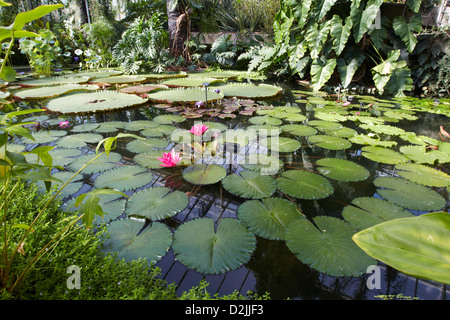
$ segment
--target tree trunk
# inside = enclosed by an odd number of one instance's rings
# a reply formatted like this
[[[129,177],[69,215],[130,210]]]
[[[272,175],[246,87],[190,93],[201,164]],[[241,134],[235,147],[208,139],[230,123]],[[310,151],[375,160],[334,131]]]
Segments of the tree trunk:
[[[189,54],[186,47],[185,43],[189,38],[190,26],[189,17],[188,13],[183,11],[183,7],[179,4],[171,9],[171,0],[167,0],[166,2],[168,18],[169,45],[170,52],[176,57],[181,56],[186,60],[189,61]]]

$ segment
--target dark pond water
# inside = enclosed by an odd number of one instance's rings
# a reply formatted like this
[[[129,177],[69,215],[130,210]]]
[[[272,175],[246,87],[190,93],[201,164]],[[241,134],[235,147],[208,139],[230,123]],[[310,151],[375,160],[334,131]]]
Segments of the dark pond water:
[[[367,283],[370,274],[364,274],[359,277],[334,277],[321,273],[298,260],[287,247],[284,241],[269,240],[257,237],[256,249],[248,262],[237,270],[218,275],[205,275],[188,268],[178,261],[171,249],[156,265],[161,268],[161,278],[177,284],[179,292],[188,290],[202,279],[209,282],[208,290],[212,293],[229,294],[236,290],[243,294],[249,290],[259,294],[270,293],[271,299],[344,299],[365,300],[380,299],[384,297],[403,299],[449,299],[450,292],[444,285],[407,276],[389,267],[379,264],[381,273],[381,289],[369,289]],[[344,150],[332,150],[313,147],[300,138],[303,146],[289,157],[289,167],[307,168],[318,159],[326,157],[338,158],[350,160],[363,166],[371,172],[369,178],[360,182],[347,182],[331,181],[335,190],[331,196],[321,200],[295,200],[303,213],[310,218],[323,215],[341,218],[341,211],[356,197],[378,197],[373,181],[376,177],[394,174],[392,165],[375,162],[361,156],[361,145],[355,144]],[[171,168],[154,170],[154,180],[147,186],[169,186],[185,192],[190,192],[188,207],[165,222],[173,231],[182,223],[200,217],[209,217],[215,219],[229,217],[236,218],[237,209],[244,201],[223,189],[219,183],[198,188],[182,179],[181,170]],[[134,109],[99,115],[61,117],[70,121],[72,127],[78,124],[113,121],[126,121],[151,119],[158,115],[173,113],[150,105]],[[448,128],[448,116],[423,112],[415,112],[419,119],[414,121],[402,120],[391,124],[410,132],[440,140],[439,131],[440,124]],[[296,100],[308,98],[295,91],[305,89],[294,84],[280,84],[284,90],[283,97],[277,100],[259,103],[277,106],[296,105],[303,110],[303,114],[308,116],[313,114],[306,102]],[[249,125],[249,116],[239,115],[233,119],[214,119],[230,128],[244,128]],[[123,164],[133,164],[134,153],[129,152],[125,147],[128,141],[120,141],[118,147],[115,151],[121,154]],[[91,189],[96,175],[84,175],[84,185],[74,196]],[[188,119],[175,126],[188,129],[199,119]],[[359,132],[362,131],[354,122],[348,121],[343,125]],[[226,165],[227,170],[237,172],[242,169],[238,164]],[[395,136],[387,137],[398,142],[398,146],[408,144]],[[86,153],[94,152],[95,144],[82,149]],[[106,136],[114,136],[123,129],[102,135]],[[248,150],[248,146],[238,152],[245,154]],[[50,118],[58,117],[49,113]],[[212,121],[203,117],[202,121]],[[449,172],[448,166],[442,170]],[[170,144],[168,150],[174,145]]]

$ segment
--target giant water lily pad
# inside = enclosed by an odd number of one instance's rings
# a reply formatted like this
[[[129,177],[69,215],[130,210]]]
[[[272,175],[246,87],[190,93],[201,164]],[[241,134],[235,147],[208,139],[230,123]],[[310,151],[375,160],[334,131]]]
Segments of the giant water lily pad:
[[[379,177],[373,181],[377,188],[378,186],[377,193],[386,200],[389,200],[405,208],[424,211],[432,211],[439,210],[445,206],[446,202],[444,198],[440,194],[425,186],[404,179],[391,177]]]
[[[233,174],[229,175],[222,180],[222,184],[225,189],[229,192],[240,197],[248,199],[257,199],[269,197],[274,193],[277,188],[275,179],[268,175],[262,175],[256,172],[250,171],[243,171],[238,174]]]
[[[199,88],[175,88],[177,89],[160,90],[149,93],[147,97],[153,102],[162,103],[184,103],[193,104],[199,101],[205,101],[206,99],[205,89]],[[213,102],[224,98],[223,92],[217,93],[210,89],[206,89],[207,93],[208,102]]]
[[[188,76],[190,77],[177,78],[164,80],[160,84],[170,87],[200,87],[204,85],[206,83],[212,84],[220,82],[222,82],[222,80],[213,78],[207,78]]]
[[[127,191],[139,188],[144,186],[149,183],[153,180],[153,176],[152,172],[146,170],[146,169],[139,166],[132,165],[128,165],[111,169],[104,172],[97,177],[95,181],[95,186],[98,188],[107,188],[116,189],[122,191]]]
[[[207,185],[216,183],[223,179],[226,175],[226,170],[222,166],[211,164],[191,164],[183,170],[182,174],[184,179],[189,182],[193,184],[200,185]]]
[[[333,158],[323,158],[325,159],[320,159],[316,162],[318,166],[317,170],[323,175],[329,178],[342,181],[361,181],[366,179],[369,175],[369,171],[365,168],[360,165],[348,160]]]
[[[368,197],[359,197],[352,200],[351,204],[346,206],[342,211],[342,215],[344,219],[358,230],[363,230],[385,221],[412,216],[412,213],[392,202],[378,198]]]
[[[73,93],[54,98],[47,100],[43,103],[43,107],[53,112],[66,114],[89,113],[102,112],[137,106],[139,106],[147,102],[148,100],[135,95],[131,95],[114,91],[107,91],[101,90],[101,91],[77,93]]]
[[[87,167],[83,169],[82,173],[88,174],[97,173],[111,169],[116,166],[118,162],[123,158],[119,153],[114,152],[110,152],[108,156],[106,153],[100,155],[97,159],[92,160],[97,156],[95,153],[89,154],[84,155],[79,157],[74,161],[69,164],[69,169],[73,171],[79,171],[83,166],[93,160]]]
[[[147,80],[147,78],[142,76],[136,75],[116,75],[118,76],[103,77],[94,79],[89,82],[93,83],[102,84],[106,83],[113,84],[120,84],[135,83],[139,83],[143,82]]]
[[[382,147],[372,146],[366,146],[362,148],[362,155],[367,158],[373,161],[390,164],[397,164],[407,162],[409,159],[402,154],[396,151]]]
[[[238,268],[249,260],[256,246],[256,240],[253,234],[248,231],[238,220],[229,218],[221,219],[216,231],[213,218],[199,218],[183,224],[174,232],[173,250],[177,259],[186,266],[204,274],[221,274]]]
[[[144,217],[150,220],[154,221],[168,218],[173,216],[187,207],[188,203],[188,198],[185,193],[178,191],[171,191],[171,189],[166,187],[153,187],[141,190],[135,193],[129,198],[125,212],[128,215]]]
[[[91,78],[92,77],[84,76],[82,77],[45,77],[37,79],[27,80],[26,80],[19,82],[19,85],[26,87],[45,86],[49,86],[65,84],[80,84],[88,82]]]
[[[419,164],[406,163],[396,165],[396,173],[408,180],[427,186],[445,187],[450,185],[450,176],[444,172]]]
[[[117,257],[126,261],[138,260],[139,258],[145,259],[150,263],[158,261],[166,254],[170,247],[172,242],[172,233],[168,227],[163,224],[158,222],[154,222],[149,226],[144,229],[145,224],[145,220],[141,220],[125,218],[111,222],[108,226],[108,232],[110,236],[104,241],[102,251],[108,253],[117,252]]]
[[[249,230],[262,237],[273,240],[284,240],[284,235],[287,228],[294,220],[306,218],[303,214],[299,212],[297,206],[288,200],[279,198],[267,198],[259,200],[250,200],[245,202],[239,207],[237,215],[240,220],[246,225]]]
[[[286,244],[296,257],[304,263],[319,271],[331,276],[355,277],[365,273],[369,265],[376,265],[376,260],[369,256],[355,244],[352,240],[355,230],[349,225],[343,221],[333,217],[320,216],[313,219],[317,227],[307,219],[299,219],[291,223],[288,227],[285,233]]]
[[[20,99],[31,100],[46,99],[54,97],[71,92],[77,91],[98,90],[99,86],[90,85],[66,84],[68,85],[49,86],[19,90],[13,93],[14,97],[16,97]]]
[[[280,190],[290,196],[300,199],[309,199],[309,200],[326,198],[334,192],[334,189],[328,179],[317,174],[311,172],[299,170],[289,170],[284,172],[277,180],[277,184]]]
[[[246,83],[229,83],[221,86],[217,86],[226,97],[233,97],[245,99],[250,99],[254,100],[271,98],[281,94],[282,88],[277,86],[266,84],[262,84],[258,85]]]

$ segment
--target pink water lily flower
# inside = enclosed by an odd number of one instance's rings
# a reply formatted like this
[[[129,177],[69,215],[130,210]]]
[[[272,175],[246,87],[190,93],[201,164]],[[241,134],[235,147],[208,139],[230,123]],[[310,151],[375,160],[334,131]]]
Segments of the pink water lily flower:
[[[158,158],[159,161],[164,162],[159,166],[166,167],[172,167],[176,166],[178,162],[180,162],[182,158],[179,153],[175,153],[175,150],[173,149],[172,148],[171,152],[163,153],[163,157],[162,158]]]
[[[62,121],[60,122],[59,123],[59,128],[66,128],[70,127],[69,122],[70,121]]]
[[[189,132],[197,136],[202,136],[205,131],[207,131],[209,127],[205,125],[194,125]]]
[[[349,101],[347,101],[343,103],[344,108],[345,107],[350,105],[352,103]]]

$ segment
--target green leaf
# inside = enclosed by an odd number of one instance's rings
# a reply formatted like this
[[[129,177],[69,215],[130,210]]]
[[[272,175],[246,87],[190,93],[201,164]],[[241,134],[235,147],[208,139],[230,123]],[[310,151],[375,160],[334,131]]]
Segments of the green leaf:
[[[188,198],[185,193],[178,191],[171,192],[171,189],[164,187],[153,187],[141,190],[133,194],[128,201],[125,213],[128,215],[133,215],[147,218],[153,221],[164,219],[171,217],[185,209],[188,204]]]
[[[308,47],[310,51],[310,57],[316,61],[320,55],[320,53],[328,36],[330,29],[330,21],[325,22],[325,23],[318,25],[316,23],[308,27],[308,31],[306,32],[305,39],[307,43]]]
[[[108,154],[103,154],[97,159],[90,163],[87,167],[83,169],[82,173],[87,174],[97,173],[111,169],[116,166],[118,162],[123,158],[119,153],[112,152]],[[86,164],[95,158],[97,156],[94,152],[93,154],[87,154],[79,157],[68,165],[68,169],[75,171],[75,172],[79,170]]]
[[[111,222],[107,228],[110,235],[104,242],[102,251],[108,253],[117,252],[117,257],[126,261],[145,259],[150,263],[159,261],[168,251],[172,243],[172,233],[168,227],[162,223],[156,222],[151,223],[148,227],[145,227],[145,220],[140,220],[128,218],[124,218]]]
[[[328,179],[317,174],[311,172],[300,170],[289,170],[282,173],[282,174],[276,181],[279,189],[288,195],[300,199],[306,199],[310,200],[326,198],[334,192],[334,189]]]
[[[248,199],[257,199],[269,197],[274,193],[277,187],[274,179],[270,176],[266,175],[262,175],[256,172],[248,171],[243,171],[239,174],[233,174],[229,175],[222,180],[222,184],[225,189],[229,192],[240,197]]]
[[[211,164],[192,164],[185,168],[182,173],[184,179],[189,182],[193,184],[200,185],[204,185],[213,184],[218,182],[223,179],[226,175],[226,170],[222,166]]]
[[[397,164],[407,162],[409,159],[402,154],[396,151],[382,147],[372,146],[366,146],[361,149],[362,151],[362,156],[363,156],[373,161],[390,164]]]
[[[322,134],[323,135],[317,135],[309,136],[308,139],[309,142],[314,144],[322,148],[332,150],[344,150],[350,148],[352,145],[352,143],[346,139]]]
[[[268,198],[260,200],[250,200],[245,202],[239,207],[237,215],[238,217],[249,230],[264,238],[275,240],[284,240],[284,235],[286,230],[291,223],[297,219],[302,219],[306,217],[298,210],[296,205],[286,199],[276,198]]]
[[[146,170],[146,169],[139,166],[127,165],[128,166],[123,166],[106,171],[99,175],[95,180],[95,186],[98,188],[106,188],[117,189],[123,191],[127,191],[139,188],[144,186],[149,183],[153,180],[153,176],[152,172]]]
[[[380,196],[387,200],[389,200],[405,208],[424,211],[434,211],[442,209],[446,203],[445,199],[438,193],[431,189],[424,186],[404,179],[391,177],[379,177],[374,180],[374,185],[379,188],[377,192]]]
[[[8,27],[10,29],[16,31],[23,29],[24,25],[32,21],[40,18],[57,9],[64,7],[64,5],[60,4],[56,4],[54,5],[42,5],[30,11],[18,13],[13,23],[13,24]]]
[[[334,15],[331,21],[331,34],[333,38],[333,48],[338,56],[341,54],[345,47],[350,34],[351,33],[352,23],[351,17],[347,17],[343,26],[342,21],[340,17],[336,15]]]
[[[406,163],[396,165],[396,173],[408,180],[424,185],[429,186],[441,187],[445,187],[450,185],[450,176],[444,172],[419,164]]]
[[[317,8],[318,12],[317,13],[317,19],[318,21],[322,19],[328,12],[331,8],[336,2],[338,0],[320,0],[320,1],[316,8]]]
[[[351,161],[341,159],[333,158],[325,158],[317,160],[316,164],[318,165],[317,170],[323,175],[329,178],[341,181],[362,181],[368,178],[370,172],[365,168]]]
[[[419,12],[420,6],[422,1],[420,0],[407,0],[405,1],[409,8],[415,12]]]
[[[285,236],[287,247],[299,260],[317,270],[331,276],[338,276],[351,277],[358,276],[366,272],[368,266],[377,264],[375,260],[369,256],[352,241],[352,237],[355,232],[353,228],[342,220],[332,217],[321,216],[314,218],[315,225],[306,219],[300,219],[296,220],[289,225],[286,231]]]
[[[411,73],[409,69],[405,67],[406,68],[394,69],[392,75],[386,85],[387,90],[395,97],[405,97],[404,91],[411,91],[412,87],[413,81],[411,77]]]
[[[417,41],[416,34],[415,36],[414,32],[420,32],[422,29],[422,16],[419,12],[410,17],[410,19],[408,23],[403,16],[398,16],[393,19],[393,24],[394,32],[402,39],[410,53],[413,51]]]
[[[216,231],[214,220],[210,218],[199,218],[182,224],[174,233],[173,250],[177,259],[186,266],[204,274],[221,274],[238,268],[249,260],[256,246],[256,240],[253,234],[248,231],[238,220],[230,218],[225,218],[221,219]]]
[[[11,82],[15,80],[16,76],[16,72],[13,68],[6,66],[4,66],[0,75],[0,78],[4,80],[5,81]]]
[[[66,149],[75,148],[81,148],[87,146],[88,143],[93,144],[97,143],[102,140],[103,136],[99,134],[89,133],[81,133],[79,134],[73,134],[63,137],[57,141],[56,140],[56,145],[61,148],[68,148]]]
[[[10,6],[13,4],[4,1],[0,1],[0,6]]]
[[[450,229],[450,215],[446,212],[437,212],[414,217],[397,219],[382,223],[365,230],[361,231],[353,236],[353,241],[368,254],[373,257],[400,271],[415,277],[428,279],[442,283],[450,284],[450,243],[448,240],[448,232]]]
[[[375,19],[376,16],[383,1],[381,0],[369,0],[366,5],[364,9],[362,7],[364,6],[363,2],[360,6],[352,5],[351,10],[351,18],[353,21],[353,32],[355,40],[357,43],[361,40],[363,36],[369,29]]]
[[[267,138],[261,139],[260,144],[270,149],[271,150],[286,153],[293,152],[297,150],[301,147],[301,143],[298,141],[294,139],[285,137],[271,137]]]
[[[311,67],[312,85],[314,91],[319,91],[326,83],[331,77],[333,73],[337,63],[336,59],[327,59],[322,58],[314,60],[314,61]]]

